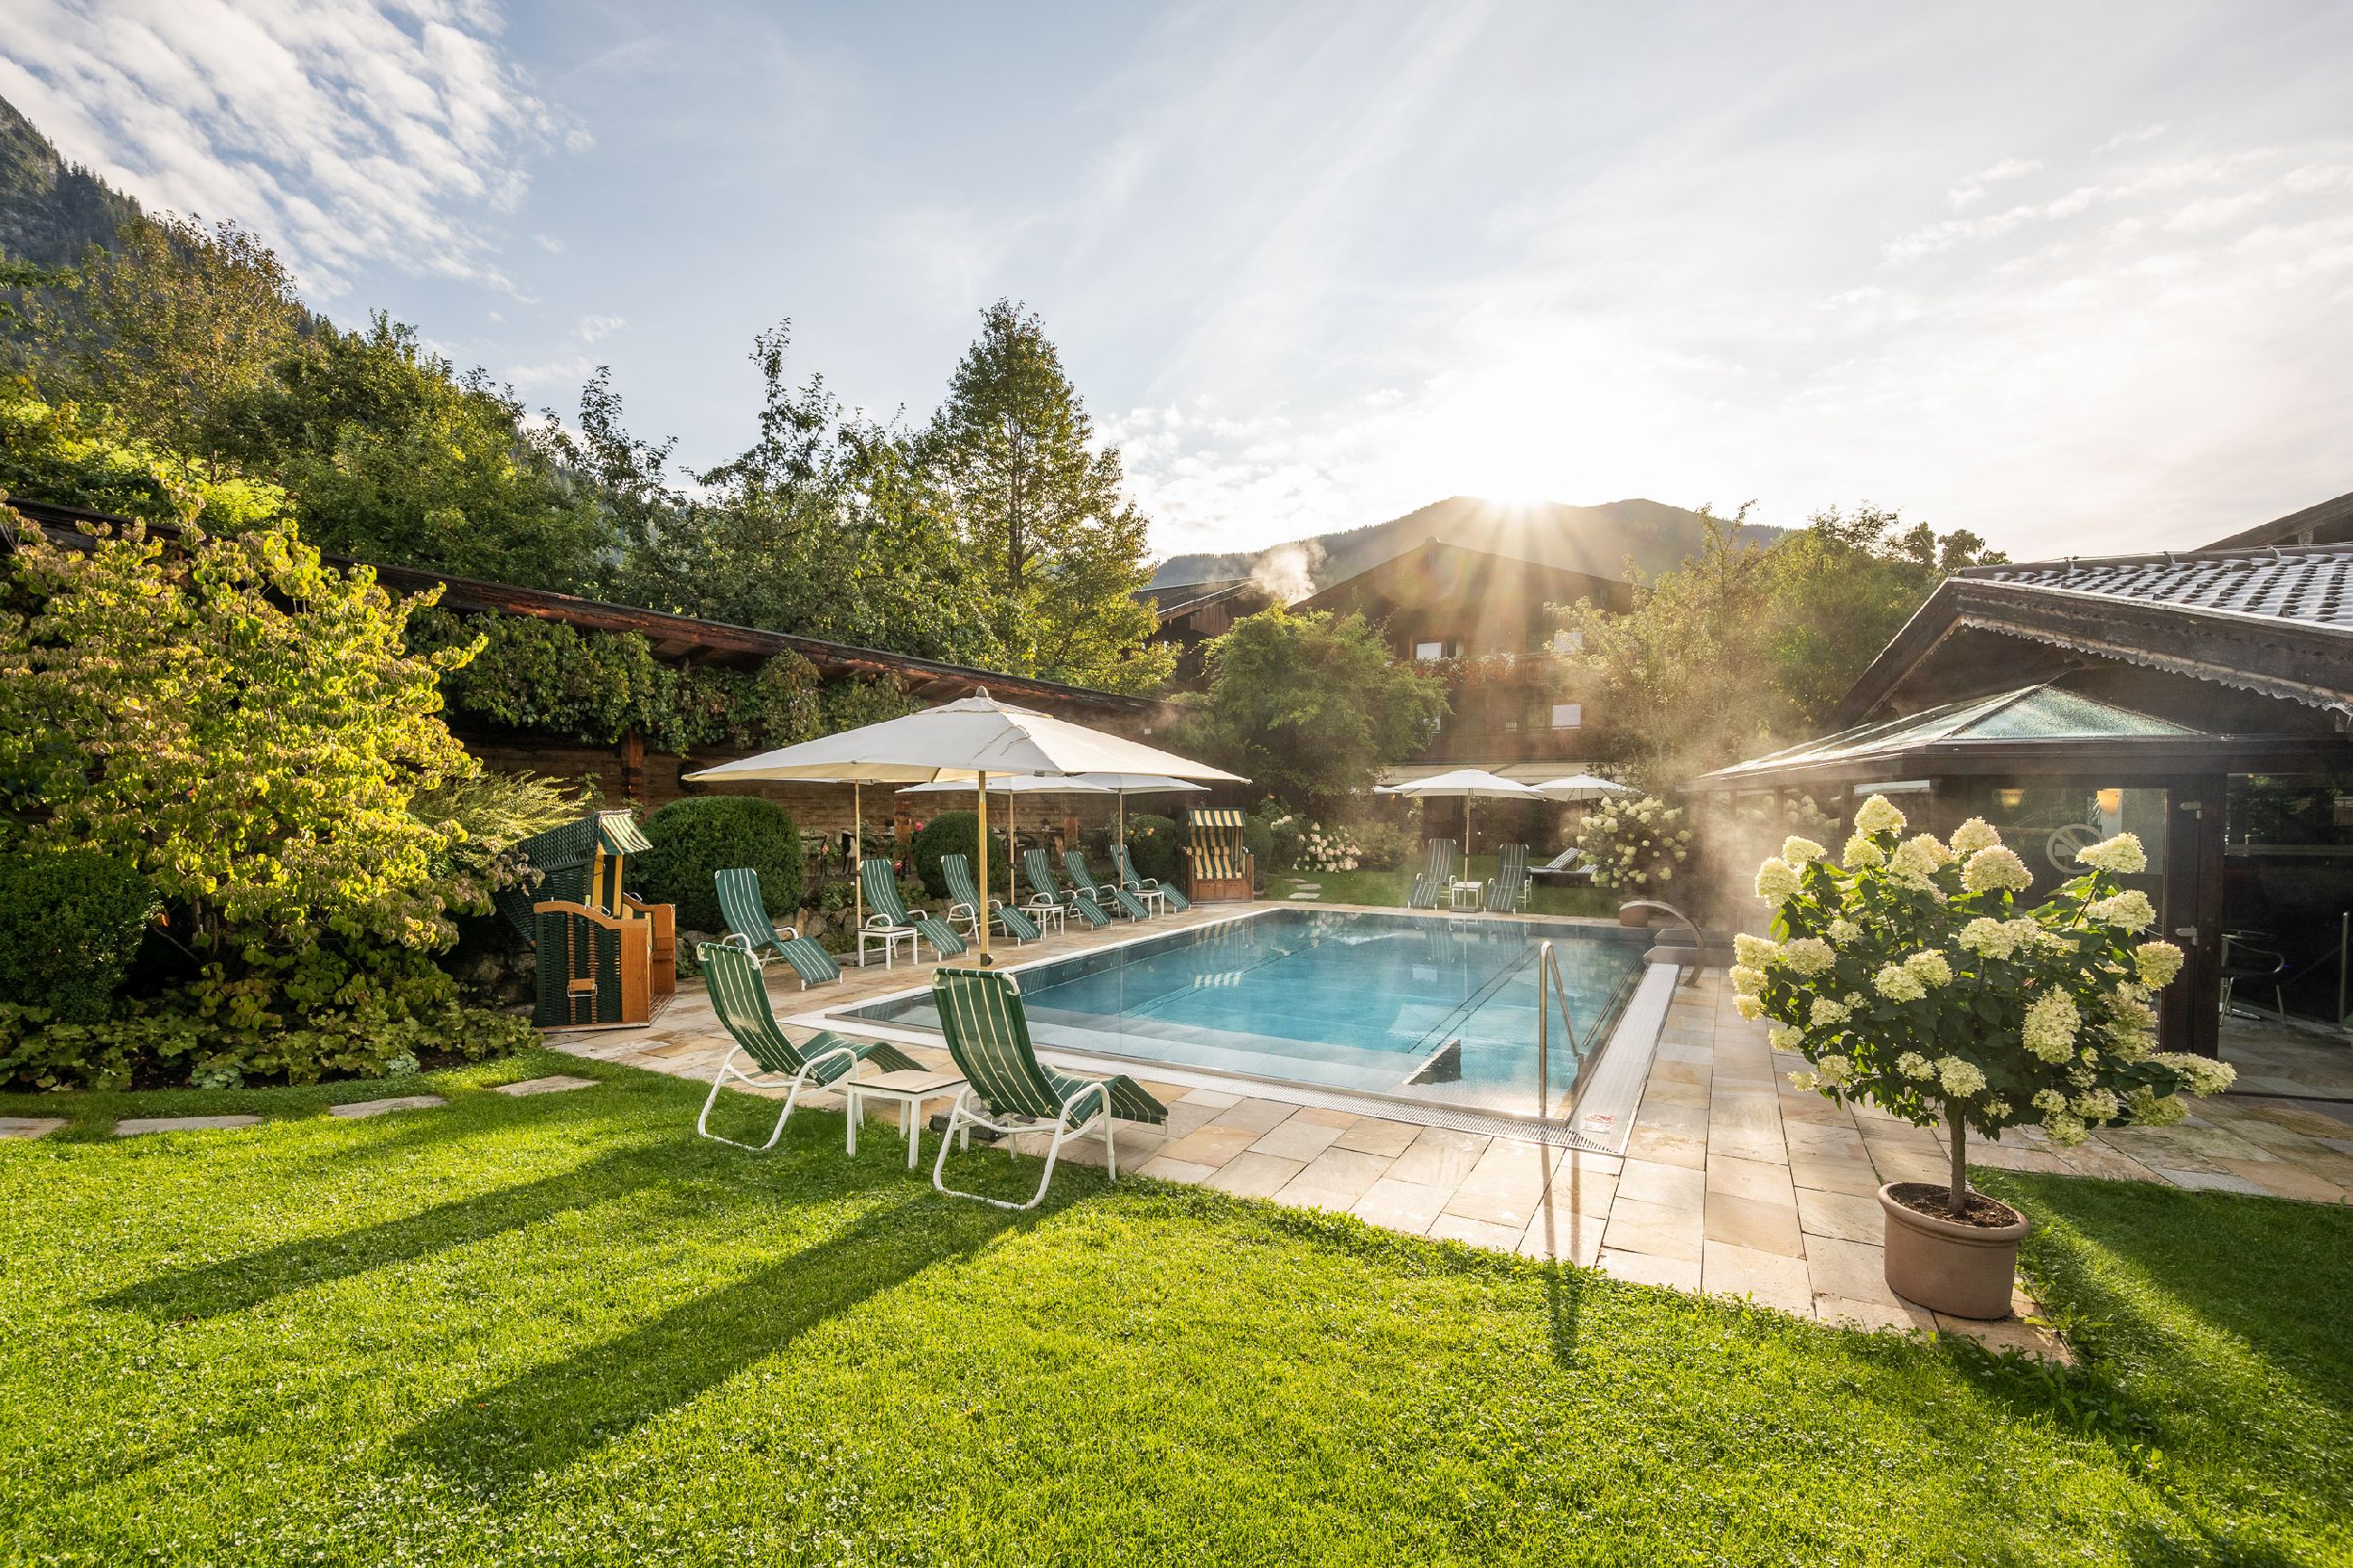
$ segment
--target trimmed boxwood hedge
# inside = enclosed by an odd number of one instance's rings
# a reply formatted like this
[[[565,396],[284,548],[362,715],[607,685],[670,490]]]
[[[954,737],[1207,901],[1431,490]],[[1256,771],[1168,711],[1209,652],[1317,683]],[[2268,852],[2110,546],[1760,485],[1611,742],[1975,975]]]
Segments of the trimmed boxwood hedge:
[[[972,811],[951,811],[935,818],[914,833],[909,844],[914,869],[931,898],[948,898],[949,892],[940,862],[944,855],[961,853],[972,859],[977,833],[977,816]],[[1003,898],[1010,884],[1010,854],[1000,828],[991,827],[992,856],[989,885],[992,897]]]
[[[1182,833],[1175,820],[1159,815],[1140,814],[1127,818],[1128,842],[1138,876],[1183,887]]]
[[[759,873],[765,908],[772,916],[788,917],[799,908],[803,888],[803,853],[797,826],[789,812],[773,801],[748,796],[715,795],[684,798],[666,805],[648,819],[645,830],[653,851],[638,857],[631,868],[632,891],[650,902],[674,904],[680,928],[712,933],[726,929],[716,900],[714,872],[729,867],[749,867]]]
[[[92,850],[71,849],[55,852],[0,855],[0,1001],[46,1009],[59,1021],[87,1024],[106,1018],[115,990],[139,949],[147,926],[160,909],[158,897],[146,878],[127,862]]]

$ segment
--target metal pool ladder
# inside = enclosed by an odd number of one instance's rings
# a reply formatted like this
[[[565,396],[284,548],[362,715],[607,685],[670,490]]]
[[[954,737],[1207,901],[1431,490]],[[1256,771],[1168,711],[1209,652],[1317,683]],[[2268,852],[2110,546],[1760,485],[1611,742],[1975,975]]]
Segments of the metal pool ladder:
[[[1550,1105],[1548,1062],[1550,1008],[1545,988],[1549,979],[1552,998],[1558,1000],[1567,1031],[1569,1047],[1574,1054],[1580,1054],[1573,1016],[1551,938],[1539,943],[1536,975],[1539,997],[1537,1039],[1538,1094],[1537,1120],[1543,1122],[1550,1120]]]

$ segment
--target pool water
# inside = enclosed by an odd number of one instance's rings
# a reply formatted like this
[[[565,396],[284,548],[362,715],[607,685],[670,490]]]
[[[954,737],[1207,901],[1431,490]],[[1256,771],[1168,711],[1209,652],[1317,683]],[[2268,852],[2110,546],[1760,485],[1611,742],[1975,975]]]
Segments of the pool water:
[[[1467,1107],[1530,1112],[1536,1108],[1537,944],[1552,939],[1571,1017],[1551,1003],[1548,1099],[1556,1106],[1608,1030],[1642,968],[1648,935],[1616,928],[1487,918],[1277,909],[1016,969],[1034,1041],[1048,1048],[1197,1067]],[[936,1031],[938,1016],[927,993],[872,1002],[846,1016]]]

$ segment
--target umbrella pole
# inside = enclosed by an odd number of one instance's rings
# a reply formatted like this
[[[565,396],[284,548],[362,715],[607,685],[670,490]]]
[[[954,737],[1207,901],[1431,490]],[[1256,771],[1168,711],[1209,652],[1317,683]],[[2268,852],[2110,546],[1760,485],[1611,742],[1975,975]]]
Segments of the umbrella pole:
[[[862,885],[862,812],[860,807],[861,785],[854,780],[853,849],[851,872],[854,887],[854,940],[858,943],[859,962],[863,966],[863,946],[859,935],[863,929]]]
[[[988,774],[983,771],[978,774],[976,785],[977,811],[977,851],[979,861],[979,907],[975,912],[981,965],[985,968],[989,963],[989,872],[987,852],[988,822],[986,804]]]

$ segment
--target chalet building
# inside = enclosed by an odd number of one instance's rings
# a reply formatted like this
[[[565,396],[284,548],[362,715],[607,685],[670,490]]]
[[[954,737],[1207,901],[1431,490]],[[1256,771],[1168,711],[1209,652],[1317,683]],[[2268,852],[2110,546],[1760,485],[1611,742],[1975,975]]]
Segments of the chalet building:
[[[1579,771],[1592,755],[1598,721],[1580,677],[1561,656],[1573,650],[1573,634],[1556,632],[1552,607],[1587,600],[1622,611],[1629,601],[1629,587],[1621,581],[1433,539],[1301,600],[1293,609],[1361,613],[1383,631],[1394,657],[1420,664],[1447,679],[1451,711],[1421,757],[1391,770],[1382,782],[1394,783],[1463,767],[1479,767],[1528,783]]]
[[[2140,885],[2159,906],[2161,933],[2186,950],[2185,976],[2163,993],[2162,1033],[2170,1048],[2217,1052],[2228,987],[2240,1002],[2336,1021],[2345,1007],[2341,955],[2353,906],[2353,500],[2346,496],[2201,551],[1976,567],[1945,582],[1856,682],[1845,699],[1836,734],[1704,776],[1692,787],[1739,797],[1804,795],[1844,818],[1872,792],[1889,795],[1915,824],[1945,837],[1972,815],[1992,822],[2034,870],[2039,892],[2075,873],[2074,850],[2124,830],[2138,834],[2151,857]],[[2242,1078],[2281,1093],[2298,1093],[2295,1071],[2271,1065]]]
[[[1138,591],[1136,597],[1152,606],[1160,622],[1151,641],[1176,646],[1178,653],[1173,678],[1178,687],[1197,688],[1205,679],[1203,645],[1231,629],[1235,621],[1266,609],[1276,601],[1276,596],[1255,579],[1242,578],[1177,584],[1157,584]]]

